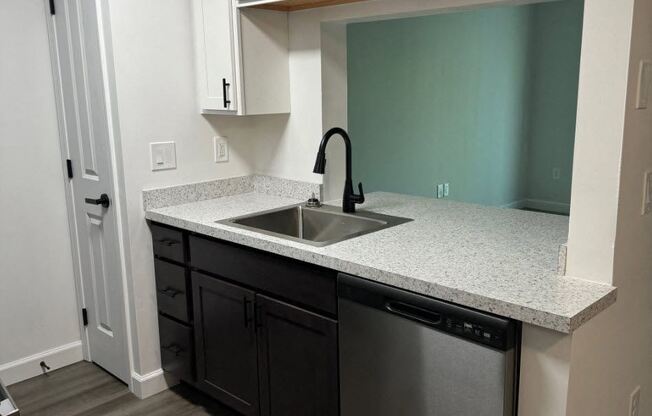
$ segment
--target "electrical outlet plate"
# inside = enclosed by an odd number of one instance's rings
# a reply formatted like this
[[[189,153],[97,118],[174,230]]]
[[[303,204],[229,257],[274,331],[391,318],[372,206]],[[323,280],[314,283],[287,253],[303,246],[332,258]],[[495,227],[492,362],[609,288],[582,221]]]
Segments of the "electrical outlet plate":
[[[644,179],[643,202],[642,215],[647,215],[652,213],[652,170],[645,172]]]
[[[176,169],[176,156],[175,141],[170,141],[168,142],[158,142],[150,143],[150,154],[151,170],[154,171]]]
[[[559,180],[561,176],[561,172],[560,168],[556,167],[557,168],[553,168],[552,172],[552,176],[553,180]]]
[[[440,199],[444,197],[444,185],[442,184],[438,184],[436,188],[436,196],[439,200]]]
[[[640,62],[638,85],[636,109],[647,109],[652,91],[652,61],[644,60]]]
[[[641,387],[637,386],[630,396],[630,416],[640,416],[640,399]]]
[[[449,183],[445,183],[444,186],[443,196],[446,197],[448,197],[450,192],[450,185]]]
[[[227,139],[225,137],[221,137],[215,136],[214,139],[214,159],[216,163],[228,162],[229,158],[229,151]]]

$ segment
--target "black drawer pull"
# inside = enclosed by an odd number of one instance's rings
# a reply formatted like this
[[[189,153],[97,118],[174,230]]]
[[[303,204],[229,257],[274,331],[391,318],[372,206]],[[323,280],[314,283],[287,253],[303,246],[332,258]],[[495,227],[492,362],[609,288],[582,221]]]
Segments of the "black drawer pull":
[[[161,346],[161,349],[168,351],[178,356],[183,352],[185,351],[184,349],[177,344],[173,343],[165,346]]]
[[[171,298],[173,298],[180,294],[184,293],[185,292],[169,287],[166,288],[162,290],[158,290],[158,292],[162,294]]]
[[[157,240],[158,243],[165,246],[169,247],[180,244],[180,241],[175,240],[171,239],[160,239],[162,240]]]

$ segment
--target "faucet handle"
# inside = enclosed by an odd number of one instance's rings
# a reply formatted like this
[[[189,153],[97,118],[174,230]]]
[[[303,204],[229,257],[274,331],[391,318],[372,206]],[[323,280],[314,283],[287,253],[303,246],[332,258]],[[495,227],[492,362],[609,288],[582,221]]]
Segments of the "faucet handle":
[[[365,198],[363,188],[363,186],[361,182],[360,181],[358,185],[359,193],[358,195],[354,195],[354,202],[358,204],[362,204],[365,202]]]

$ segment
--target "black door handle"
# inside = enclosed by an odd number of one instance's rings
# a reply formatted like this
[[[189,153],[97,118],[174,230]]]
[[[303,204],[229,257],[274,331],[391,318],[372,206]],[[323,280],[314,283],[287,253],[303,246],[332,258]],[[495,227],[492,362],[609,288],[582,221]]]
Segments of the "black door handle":
[[[225,110],[231,103],[231,102],[232,101],[228,100],[227,89],[230,85],[230,83],[227,83],[226,77],[225,79],[224,77],[222,81],[223,93],[223,102]]]
[[[110,200],[107,194],[101,194],[99,199],[87,198],[85,198],[85,202],[89,204],[97,205],[101,205],[102,207],[107,208],[110,206]]]

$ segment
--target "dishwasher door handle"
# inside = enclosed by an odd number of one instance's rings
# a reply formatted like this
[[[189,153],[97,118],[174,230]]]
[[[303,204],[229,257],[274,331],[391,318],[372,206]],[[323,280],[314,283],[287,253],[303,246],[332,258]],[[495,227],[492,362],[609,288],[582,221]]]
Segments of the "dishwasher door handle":
[[[389,312],[396,315],[431,326],[437,326],[441,324],[442,320],[442,315],[436,312],[406,303],[398,301],[387,301],[385,304],[385,309]]]

